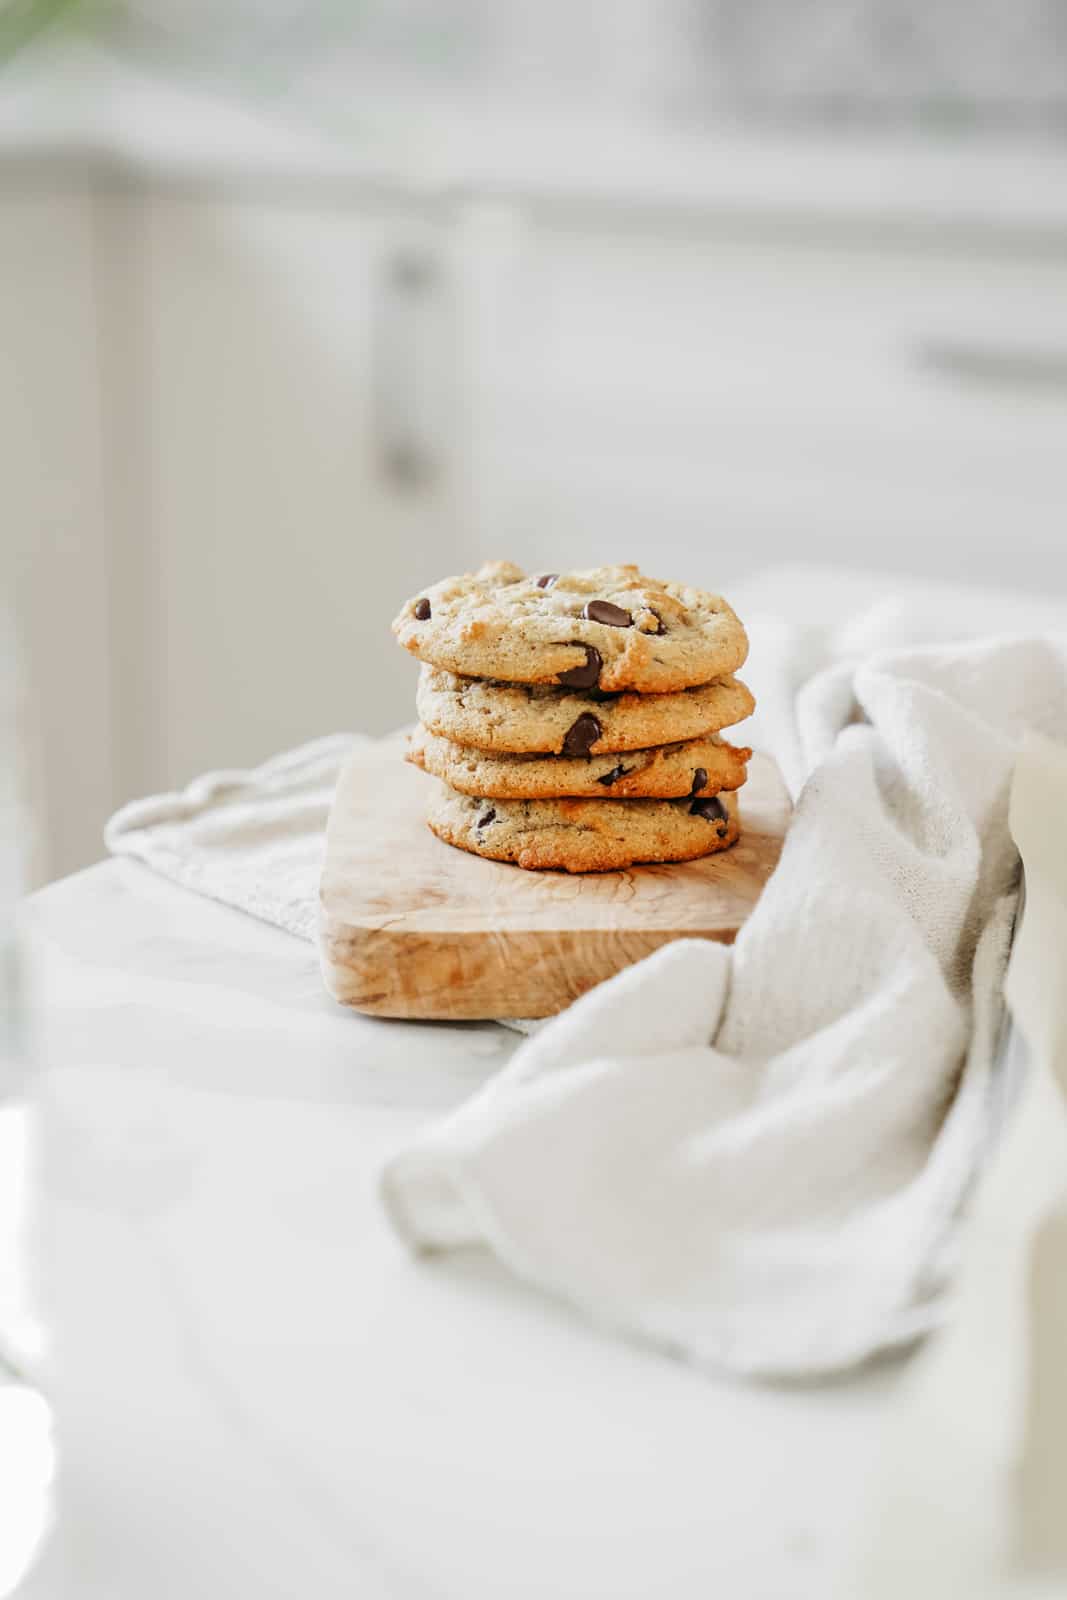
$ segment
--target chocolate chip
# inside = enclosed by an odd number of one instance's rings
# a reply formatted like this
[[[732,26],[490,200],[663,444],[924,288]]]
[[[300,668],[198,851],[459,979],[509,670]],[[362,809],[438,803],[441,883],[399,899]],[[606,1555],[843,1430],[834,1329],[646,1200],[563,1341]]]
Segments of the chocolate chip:
[[[562,755],[569,757],[581,757],[588,756],[592,747],[601,736],[602,728],[598,720],[589,712],[581,714],[568,731],[562,744]]]
[[[559,578],[559,573],[550,573],[541,575],[535,580],[536,586],[541,589],[551,588]]]
[[[612,769],[607,773],[597,778],[596,781],[605,787],[610,786],[633,769],[627,768],[623,764],[619,764]]]
[[[414,608],[414,615],[417,620],[422,621],[428,620],[431,616],[431,606],[429,600],[423,597],[416,602]]]
[[[631,627],[633,620],[630,612],[609,602],[601,600],[594,600],[587,603],[583,609],[582,616],[588,620],[615,627]]]
[[[586,663],[557,674],[558,683],[573,688],[586,689],[594,687],[597,683],[603,662],[600,653],[592,646],[584,645],[579,641],[568,641],[578,648],[584,648],[586,655]]]
[[[699,767],[694,770],[692,785],[690,794],[695,795],[706,786],[708,779],[706,769]]]
[[[720,838],[725,838],[728,828],[729,817],[727,811],[717,796],[695,799],[689,809],[691,815],[699,816],[709,822],[717,823],[717,833]]]
[[[479,830],[487,825],[494,820],[496,816],[495,808],[491,808],[479,818],[476,826]]]

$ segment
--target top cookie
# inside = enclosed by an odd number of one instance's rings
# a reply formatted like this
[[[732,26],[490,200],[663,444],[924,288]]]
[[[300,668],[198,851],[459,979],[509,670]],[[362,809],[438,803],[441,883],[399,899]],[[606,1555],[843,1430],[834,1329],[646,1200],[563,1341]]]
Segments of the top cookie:
[[[485,563],[476,574],[442,580],[409,599],[392,625],[400,644],[424,661],[462,675],[523,683],[553,683],[576,689],[631,690],[656,693],[677,691],[728,674],[743,663],[748,649],[744,628],[726,601],[710,593],[645,577],[632,565],[620,565],[564,574],[527,575],[507,562]]]

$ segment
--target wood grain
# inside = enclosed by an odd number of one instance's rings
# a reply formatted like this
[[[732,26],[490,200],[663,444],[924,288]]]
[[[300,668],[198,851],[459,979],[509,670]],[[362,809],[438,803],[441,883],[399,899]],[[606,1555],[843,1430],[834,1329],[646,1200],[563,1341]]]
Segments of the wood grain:
[[[438,781],[403,762],[403,734],[358,751],[341,776],[329,823],[320,895],[319,950],[326,987],[337,1000],[366,1013],[390,1017],[459,1020],[506,1016],[541,1017],[554,1014],[590,988],[674,938],[696,936],[730,944],[752,909],[779,856],[790,813],[788,796],[773,760],[757,753],[750,766],[750,780],[740,792],[743,837],[730,851],[694,862],[585,875],[527,871],[464,853],[433,837],[423,820],[428,786]]]

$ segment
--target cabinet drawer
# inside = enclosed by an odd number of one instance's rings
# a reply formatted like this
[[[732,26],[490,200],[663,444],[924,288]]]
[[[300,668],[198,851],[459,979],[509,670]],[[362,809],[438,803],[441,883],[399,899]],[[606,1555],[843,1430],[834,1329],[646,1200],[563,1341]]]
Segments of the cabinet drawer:
[[[629,550],[648,550],[648,535],[684,548],[726,523],[747,563],[803,549],[816,559],[874,559],[926,569],[954,570],[964,544],[995,577],[1006,559],[996,546],[1005,532],[1038,554],[1061,540],[1067,478],[1067,258],[943,240],[719,230],[657,238],[539,222],[511,284],[516,311],[509,361],[497,360],[496,405],[492,408],[498,481],[496,512],[523,537],[556,529],[592,556],[604,555],[624,534]]]

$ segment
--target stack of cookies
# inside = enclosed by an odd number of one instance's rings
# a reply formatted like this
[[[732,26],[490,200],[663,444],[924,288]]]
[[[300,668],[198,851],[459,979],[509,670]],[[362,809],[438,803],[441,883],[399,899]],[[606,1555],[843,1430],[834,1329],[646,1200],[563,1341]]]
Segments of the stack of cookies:
[[[602,871],[644,863],[688,860],[730,847],[740,835],[736,792],[745,781],[751,750],[726,743],[720,731],[748,717],[755,703],[747,687],[732,675],[748,654],[744,627],[719,596],[649,578],[627,564],[564,574],[528,575],[509,563],[488,563],[475,574],[445,579],[408,600],[392,626],[398,641],[424,663],[416,697],[420,725],[410,740],[408,759],[438,778],[427,821],[439,838],[468,851],[530,869]]]

